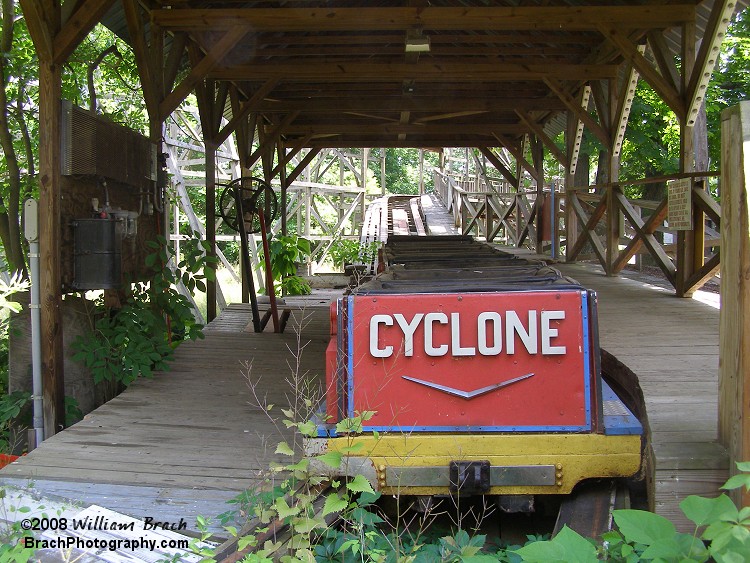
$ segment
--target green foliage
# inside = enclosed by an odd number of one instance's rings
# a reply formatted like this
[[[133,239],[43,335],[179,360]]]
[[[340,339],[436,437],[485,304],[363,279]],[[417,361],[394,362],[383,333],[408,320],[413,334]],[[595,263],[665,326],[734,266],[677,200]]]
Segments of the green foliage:
[[[21,304],[11,299],[12,295],[18,292],[28,290],[29,282],[21,278],[20,274],[16,272],[7,283],[0,278],[0,453],[12,453],[16,442],[13,426],[23,408],[29,401],[31,396],[28,392],[19,390],[8,394],[8,326],[10,313],[19,313],[22,309]]]
[[[687,518],[696,525],[693,534],[679,533],[672,522],[660,515],[640,510],[617,510],[613,513],[617,529],[604,534],[599,545],[566,528],[552,539],[525,546],[517,551],[524,562],[554,562],[570,563],[608,561],[634,563],[651,561],[668,563],[673,562],[698,563],[710,561],[721,563],[745,562],[750,551],[750,507],[738,509],[729,497],[723,494],[714,498],[707,498],[694,495],[689,496],[680,503],[680,508]],[[736,464],[741,473],[729,479],[722,489],[750,488],[750,461]]]
[[[387,192],[398,194],[419,194],[419,170],[420,158],[418,149],[404,148],[387,148],[385,170]],[[433,188],[433,179],[429,168],[438,166],[438,154],[432,151],[424,150],[424,157],[425,161],[424,168],[424,176],[425,190],[430,192]],[[374,160],[370,165],[379,179],[380,165]]]
[[[15,443],[13,428],[13,423],[17,419],[23,408],[30,400],[31,396],[29,392],[17,390],[11,393],[3,393],[0,397],[0,453],[12,453]]]
[[[183,258],[175,267],[169,267],[175,254],[164,237],[146,243],[154,252],[146,257],[146,266],[152,270],[150,283],[140,282],[133,284],[122,308],[116,311],[105,307],[101,297],[97,304],[97,319],[91,332],[78,338],[73,342],[74,360],[83,362],[92,372],[95,382],[116,381],[127,386],[139,376],[151,377],[153,370],[166,370],[173,354],[173,349],[181,340],[203,338],[202,326],[196,322],[189,301],[174,288],[175,284],[183,283],[190,292],[205,291],[205,279],[214,277],[215,260],[206,254],[207,243],[194,238],[183,245]]]
[[[65,396],[64,400],[65,412],[65,426],[69,427],[83,419],[83,413],[80,408],[77,400],[73,397],[69,396]]]
[[[310,241],[296,235],[283,235],[279,233],[269,241],[269,252],[273,277],[277,285],[277,294],[294,295],[306,295],[311,293],[311,287],[304,279],[296,275],[297,265],[305,260],[311,253]],[[265,263],[261,260],[259,267]]]
[[[377,254],[380,243],[374,241],[368,244],[364,244],[357,240],[343,239],[339,238],[333,242],[329,251],[331,257],[335,266],[342,268],[347,264],[368,263],[372,261]]]

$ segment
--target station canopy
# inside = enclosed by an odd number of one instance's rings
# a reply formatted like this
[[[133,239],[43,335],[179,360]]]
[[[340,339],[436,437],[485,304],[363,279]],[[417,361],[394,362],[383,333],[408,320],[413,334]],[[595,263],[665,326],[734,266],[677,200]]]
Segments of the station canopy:
[[[168,65],[180,65],[175,89],[160,105],[165,112],[180,102],[175,92],[200,83],[212,85],[226,117],[250,112],[281,129],[287,147],[500,146],[516,143],[523,135],[544,133],[549,140],[564,129],[564,112],[608,101],[614,108],[628,86],[626,77],[633,67],[681,117],[691,112],[688,88],[679,75],[680,60],[707,31],[723,24],[715,22],[743,6],[736,1],[644,0],[640,1],[508,0],[498,2],[477,0],[388,1],[319,0],[259,1],[151,0],[140,11],[146,37],[153,26],[167,31],[164,53]],[[103,23],[132,43],[127,11],[118,1],[103,17]],[[612,138],[611,124],[594,115],[588,124],[601,140]],[[595,85],[590,102],[581,97],[584,85]],[[715,2],[724,8],[712,12]]]

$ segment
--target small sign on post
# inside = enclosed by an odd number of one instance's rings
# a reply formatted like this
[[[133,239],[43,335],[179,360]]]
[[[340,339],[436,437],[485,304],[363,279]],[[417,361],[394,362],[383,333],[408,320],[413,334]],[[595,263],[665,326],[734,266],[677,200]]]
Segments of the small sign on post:
[[[667,183],[668,197],[668,215],[667,220],[670,229],[677,230],[692,230],[693,226],[692,217],[692,179],[688,178],[681,178],[683,179],[672,180]]]

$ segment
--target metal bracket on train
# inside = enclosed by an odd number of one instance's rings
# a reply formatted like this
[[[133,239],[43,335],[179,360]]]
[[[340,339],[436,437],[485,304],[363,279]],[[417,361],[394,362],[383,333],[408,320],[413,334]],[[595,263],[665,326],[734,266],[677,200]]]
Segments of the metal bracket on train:
[[[490,461],[481,461],[457,462],[453,461],[449,465],[450,492],[454,493],[467,494],[483,494],[489,492],[490,488]]]

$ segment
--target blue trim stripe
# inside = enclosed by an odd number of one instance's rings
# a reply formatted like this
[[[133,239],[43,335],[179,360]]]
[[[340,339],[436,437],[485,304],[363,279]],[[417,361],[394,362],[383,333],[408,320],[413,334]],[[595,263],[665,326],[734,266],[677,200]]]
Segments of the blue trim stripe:
[[[354,297],[350,295],[347,299],[347,337],[348,359],[347,371],[348,389],[348,417],[351,418],[355,416],[354,411]]]
[[[405,433],[414,432],[536,432],[541,433],[550,432],[566,432],[587,433],[590,429],[585,426],[363,426],[363,431],[394,432],[401,432]]]
[[[581,295],[582,329],[584,364],[584,383],[585,403],[586,425],[587,429],[591,431],[592,425],[591,400],[591,371],[590,373],[591,358],[589,326],[588,293],[582,290]]]

